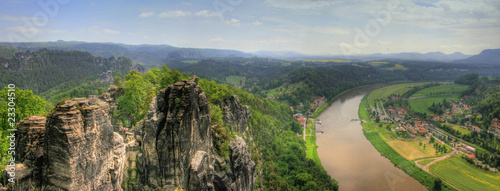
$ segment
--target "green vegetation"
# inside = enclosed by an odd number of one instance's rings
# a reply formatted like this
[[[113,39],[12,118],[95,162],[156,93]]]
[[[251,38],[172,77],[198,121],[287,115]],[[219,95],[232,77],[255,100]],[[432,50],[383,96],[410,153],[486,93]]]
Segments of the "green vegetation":
[[[108,59],[104,58],[96,57],[87,52],[40,49],[39,51],[32,52],[31,56],[19,59],[15,58],[3,60],[10,67],[0,67],[0,86],[3,87],[8,84],[13,83],[21,89],[30,89],[36,94],[46,99],[52,98],[63,92],[72,97],[86,97],[91,94],[97,94],[99,87],[106,87],[110,84],[102,84],[98,82],[100,74],[114,68],[113,75],[126,75],[128,71],[134,64],[132,60],[128,58],[121,57],[117,59],[113,57]],[[87,85],[90,81],[93,85]],[[141,68],[141,66],[136,67]]]
[[[43,99],[36,95],[30,90],[21,90],[17,87],[13,89],[15,91],[9,91],[9,87],[5,87],[4,89],[0,91],[0,131],[1,129],[0,138],[0,152],[2,156],[0,159],[0,166],[3,167],[8,164],[11,157],[13,157],[9,151],[11,140],[7,137],[12,133],[6,129],[13,129],[17,128],[17,124],[23,119],[30,116],[43,114],[47,114],[47,109],[51,107]],[[4,176],[3,175],[4,168],[0,168],[0,176]],[[15,104],[10,104],[13,107],[9,107],[9,102]],[[14,121],[8,119],[13,117]]]
[[[458,155],[455,155],[446,160],[440,161],[430,166],[430,171],[434,174],[458,187],[459,189],[464,190],[500,190],[500,174],[481,169],[469,163]]]
[[[397,70],[406,70],[410,69],[399,64],[395,64],[393,67],[383,68],[384,70],[388,70],[392,71]]]
[[[226,78],[226,82],[231,84],[235,83],[233,84],[243,84],[241,83],[246,81],[246,79],[239,76],[227,76]]]
[[[316,145],[316,136],[314,120],[309,120],[307,125],[309,128],[306,128],[306,145],[307,148],[306,153],[306,157],[315,161],[316,163],[321,164],[321,161],[317,152],[318,145]],[[308,134],[307,131],[309,131],[309,132]],[[311,129],[310,131],[308,130],[310,129]]]
[[[454,84],[447,84],[449,85],[438,86],[427,88],[419,91],[412,95],[412,97],[416,97],[429,96],[440,94],[453,94],[457,93],[460,94],[465,91],[468,87],[468,85]]]
[[[257,164],[263,164],[256,169],[262,168],[263,172],[263,182],[257,181],[256,187],[264,186],[264,190],[302,190],[310,188],[314,190],[338,190],[337,182],[331,178],[320,164],[308,158],[306,152],[306,144],[301,137],[297,137],[296,133],[303,133],[299,122],[291,117],[292,113],[288,106],[256,96],[238,88],[219,84],[203,79],[198,82],[204,91],[211,105],[211,110],[216,115],[211,118],[215,121],[221,121],[220,103],[234,93],[237,95],[241,103],[250,107],[252,118],[250,118],[248,123],[250,134],[252,134],[253,141],[247,141],[252,160]],[[223,153],[225,148],[223,145],[229,140],[222,137],[230,133],[224,126],[224,133],[216,132],[218,140],[214,141],[220,144]]]
[[[410,100],[408,100],[408,104],[409,106],[414,112],[425,113],[429,115],[434,113],[428,109],[434,104],[432,103],[436,104],[444,101],[442,100],[445,99],[448,101],[455,101],[459,100],[460,96],[459,94],[445,94],[441,95],[429,96],[427,97]]]
[[[377,89],[373,91],[369,94],[367,99],[371,101],[372,100],[383,99],[387,98],[392,95],[402,95],[411,89],[413,88],[410,86],[417,86],[425,84],[426,83],[405,83],[403,84],[398,84],[384,87]]]
[[[451,127],[453,129],[459,132],[463,135],[470,135],[471,133],[468,129],[464,128],[462,128],[458,125],[449,123],[444,123],[441,125],[447,125]]]
[[[428,160],[424,160],[417,162],[422,165],[426,165],[435,160],[436,159],[426,159]]]

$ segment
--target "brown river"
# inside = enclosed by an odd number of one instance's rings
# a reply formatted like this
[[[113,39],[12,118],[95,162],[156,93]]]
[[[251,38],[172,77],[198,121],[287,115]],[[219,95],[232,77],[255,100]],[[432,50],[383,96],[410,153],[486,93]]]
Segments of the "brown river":
[[[340,96],[317,118],[321,121],[321,125],[317,125],[317,130],[324,130],[323,134],[317,133],[318,154],[323,166],[328,172],[330,176],[338,181],[340,191],[373,191],[377,190],[390,191],[415,191],[426,190],[426,188],[417,181],[396,167],[386,158],[381,155],[365,137],[362,131],[362,127],[359,121],[350,121],[353,119],[359,119],[358,114],[359,105],[364,95],[377,88],[372,86],[354,90]]]

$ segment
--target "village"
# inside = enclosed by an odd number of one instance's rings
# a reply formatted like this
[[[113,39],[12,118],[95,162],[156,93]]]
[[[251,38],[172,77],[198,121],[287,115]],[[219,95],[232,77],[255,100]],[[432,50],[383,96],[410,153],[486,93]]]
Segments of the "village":
[[[447,101],[451,107],[449,109],[445,109],[442,115],[436,115],[432,114],[423,119],[408,111],[408,106],[406,101],[414,98],[402,98],[398,96],[393,95],[382,100],[378,100],[376,106],[371,106],[371,110],[372,118],[376,121],[388,123],[396,125],[391,130],[398,136],[397,139],[402,141],[409,140],[419,137],[423,137],[427,139],[434,139],[440,144],[446,145],[452,149],[451,155],[466,154],[467,158],[477,166],[494,172],[498,172],[498,170],[487,165],[476,159],[475,153],[476,149],[475,146],[456,137],[448,133],[437,127],[441,124],[441,128],[445,123],[448,127],[461,128],[456,131],[468,133],[480,133],[482,128],[472,125],[470,120],[474,114],[466,103],[465,105],[463,98],[457,101]],[[500,136],[500,119],[494,118],[491,122],[491,126],[488,131],[496,136]],[[460,120],[464,125],[456,124]]]

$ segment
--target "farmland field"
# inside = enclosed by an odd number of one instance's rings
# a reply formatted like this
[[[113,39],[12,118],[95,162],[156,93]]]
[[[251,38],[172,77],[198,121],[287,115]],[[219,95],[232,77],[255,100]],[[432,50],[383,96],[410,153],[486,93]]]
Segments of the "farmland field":
[[[427,139],[423,138],[416,138],[418,139],[409,140],[405,141],[397,140],[388,141],[387,143],[395,150],[404,157],[409,160],[413,160],[421,158],[437,156],[436,151],[432,146]],[[424,151],[423,146],[424,145],[420,146],[420,141],[421,143],[426,145],[426,147]]]
[[[395,64],[395,65],[394,67],[382,68],[385,70],[391,70],[389,71],[398,70],[407,70],[410,68],[407,68],[399,64]]]
[[[369,93],[368,97],[367,99],[371,101],[377,99],[383,99],[388,97],[393,94],[400,95],[401,95],[410,90],[411,89],[410,86],[416,86],[426,84],[424,83],[406,83],[402,84],[399,84],[383,87],[373,91]]]
[[[462,159],[460,155],[455,155],[450,158],[436,163],[430,166],[430,171],[434,174],[458,187],[459,189],[466,190],[500,190],[500,173],[496,173],[483,170],[478,168]]]
[[[449,85],[438,86],[427,88],[419,91],[412,95],[412,97],[417,97],[433,95],[440,94],[445,94],[460,93],[466,90],[468,87],[467,85],[453,84],[447,84]]]
[[[433,113],[427,108],[433,105],[431,104],[433,103],[437,103],[442,102],[445,97],[447,101],[454,100],[458,100],[460,96],[459,94],[446,94],[442,95],[438,95],[421,98],[416,99],[412,100],[408,100],[408,104],[410,105],[412,110],[416,112],[426,113],[429,115]]]

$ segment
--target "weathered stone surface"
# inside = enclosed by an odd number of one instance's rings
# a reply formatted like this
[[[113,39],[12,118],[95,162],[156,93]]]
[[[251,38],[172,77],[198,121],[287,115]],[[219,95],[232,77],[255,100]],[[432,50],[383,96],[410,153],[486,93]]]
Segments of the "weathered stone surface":
[[[100,76],[100,82],[113,82],[114,80],[113,76],[112,75],[112,71],[110,70],[106,71],[108,72],[103,72]]]
[[[233,190],[253,190],[255,181],[255,163],[250,159],[250,154],[247,149],[247,145],[243,138],[236,136],[236,139],[231,141],[230,146],[230,150],[231,172],[233,173],[232,180],[234,185]]]
[[[223,119],[224,123],[229,125],[232,128],[241,134],[245,132],[247,128],[246,124],[247,124],[248,120],[251,116],[249,107],[245,105],[241,105],[237,96],[233,95],[231,98],[227,99],[226,98],[222,104],[223,110]]]
[[[19,131],[20,135],[18,151],[20,162],[19,174],[23,176],[18,178],[18,183],[12,190],[25,190],[29,189],[44,190],[122,190],[123,175],[125,160],[125,145],[121,136],[113,131],[106,112],[93,102],[83,98],[67,100],[62,104],[57,106],[47,118],[34,116],[20,122]]]
[[[16,144],[17,148],[15,157],[18,162],[22,162],[27,161],[27,165],[28,163],[31,168],[43,155],[43,149],[45,134],[45,128],[46,118],[39,116],[33,116],[21,121],[18,125],[18,131],[16,132],[17,136]]]
[[[138,155],[137,167],[139,179],[139,189],[144,190],[151,189],[172,190],[177,187],[189,190],[253,190],[255,178],[255,166],[247,150],[245,141],[241,138],[235,140],[231,147],[231,166],[229,167],[225,160],[213,151],[211,132],[210,111],[205,94],[197,84],[197,77],[190,80],[184,80],[169,86],[166,90],[162,90],[152,101],[145,119],[136,125],[135,137],[139,145],[140,151]],[[245,126],[250,113],[247,107],[241,106],[236,96],[226,102],[228,115],[227,119],[238,127]],[[238,114],[228,114],[236,110]]]
[[[171,85],[164,91],[160,92],[151,104],[143,126],[137,128],[138,137],[136,138],[140,145],[141,153],[138,157],[139,184],[146,185],[151,188],[163,188],[168,189],[177,187],[188,188],[190,183],[187,179],[190,166],[190,162],[198,151],[202,151],[211,155],[211,147],[212,143],[210,131],[210,112],[205,94],[197,84],[197,77],[190,80],[184,80]]]

